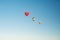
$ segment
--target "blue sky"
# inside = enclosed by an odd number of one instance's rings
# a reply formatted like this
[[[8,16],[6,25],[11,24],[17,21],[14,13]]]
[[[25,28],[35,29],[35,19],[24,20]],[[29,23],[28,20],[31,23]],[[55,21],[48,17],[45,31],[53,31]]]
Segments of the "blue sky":
[[[60,34],[59,35],[60,31],[59,33],[60,29],[60,24],[59,26],[60,22],[60,10],[59,12],[60,8],[60,4],[59,6],[60,2],[59,0],[0,0],[0,39],[3,40],[38,40],[36,39],[41,40],[59,40]],[[28,17],[27,18],[24,14],[24,12],[28,11],[30,13]],[[37,19],[34,23],[32,20],[32,17],[36,17]],[[39,26],[38,22],[41,21],[44,23],[40,25]]]

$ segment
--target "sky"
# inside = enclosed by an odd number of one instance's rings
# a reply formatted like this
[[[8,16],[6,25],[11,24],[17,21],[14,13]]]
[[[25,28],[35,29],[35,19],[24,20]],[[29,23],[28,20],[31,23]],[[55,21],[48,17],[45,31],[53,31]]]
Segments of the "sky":
[[[60,40],[60,1],[58,0],[0,0],[0,40]],[[24,13],[25,12],[29,12],[29,16],[25,16]],[[35,22],[32,21],[32,17],[38,18],[35,20]],[[39,21],[43,22],[43,24],[38,24]]]

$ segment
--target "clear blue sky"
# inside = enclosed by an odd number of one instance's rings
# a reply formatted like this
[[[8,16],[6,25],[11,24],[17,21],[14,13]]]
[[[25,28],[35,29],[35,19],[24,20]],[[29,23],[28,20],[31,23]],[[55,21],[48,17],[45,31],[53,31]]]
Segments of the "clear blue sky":
[[[60,34],[59,35],[60,31],[60,1],[58,0],[0,0],[0,40],[38,40],[36,39],[41,40],[59,40]],[[25,16],[24,13],[25,12],[27,11],[31,14],[27,17]],[[34,22],[32,21],[32,17],[36,17],[38,19],[40,19],[35,21],[37,22]],[[41,26],[40,24],[39,26],[38,21],[42,21],[43,23]]]

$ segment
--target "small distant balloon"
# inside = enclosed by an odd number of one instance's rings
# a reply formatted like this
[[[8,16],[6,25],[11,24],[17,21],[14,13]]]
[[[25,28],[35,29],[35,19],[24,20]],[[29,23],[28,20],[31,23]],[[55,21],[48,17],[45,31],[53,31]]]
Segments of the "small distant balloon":
[[[42,24],[42,22],[38,22],[38,24]]]
[[[28,16],[29,14],[29,12],[25,12],[25,16]]]
[[[33,17],[32,20],[35,21],[36,19],[37,18]]]

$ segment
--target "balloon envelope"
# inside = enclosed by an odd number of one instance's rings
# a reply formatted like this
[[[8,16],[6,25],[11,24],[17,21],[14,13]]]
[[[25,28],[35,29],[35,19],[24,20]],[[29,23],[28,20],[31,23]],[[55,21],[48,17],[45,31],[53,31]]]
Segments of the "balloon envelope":
[[[37,22],[40,24],[42,24],[42,22]]]
[[[28,16],[29,14],[29,12],[25,12],[25,16]]]
[[[37,18],[33,17],[32,20],[35,21],[36,19]]]

